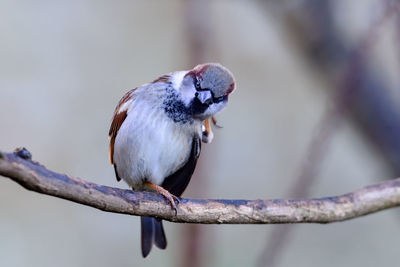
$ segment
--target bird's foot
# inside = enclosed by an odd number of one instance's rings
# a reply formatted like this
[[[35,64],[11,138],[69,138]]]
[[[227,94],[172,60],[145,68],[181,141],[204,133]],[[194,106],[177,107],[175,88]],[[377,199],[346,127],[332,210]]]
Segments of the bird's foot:
[[[212,131],[212,129],[210,123],[210,119],[206,119],[203,126],[202,131],[202,142],[205,143],[211,143],[213,139],[214,135]]]
[[[180,202],[179,198],[176,196],[172,194],[162,187],[154,184],[150,182],[145,182],[145,185],[165,197],[170,203],[171,207],[175,210],[175,214],[177,214],[177,208],[176,204]]]
[[[218,124],[216,119],[213,115],[211,118],[213,125],[217,127],[218,128],[224,128]]]

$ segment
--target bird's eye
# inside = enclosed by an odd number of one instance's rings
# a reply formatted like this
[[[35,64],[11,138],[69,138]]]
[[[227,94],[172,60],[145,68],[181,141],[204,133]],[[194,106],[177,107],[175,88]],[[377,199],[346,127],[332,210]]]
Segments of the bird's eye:
[[[202,90],[201,89],[200,80],[198,79],[196,79],[194,85],[195,85],[195,89],[198,91]]]
[[[228,97],[226,96],[223,96],[219,97],[213,97],[213,101],[214,103],[218,103],[223,101]]]

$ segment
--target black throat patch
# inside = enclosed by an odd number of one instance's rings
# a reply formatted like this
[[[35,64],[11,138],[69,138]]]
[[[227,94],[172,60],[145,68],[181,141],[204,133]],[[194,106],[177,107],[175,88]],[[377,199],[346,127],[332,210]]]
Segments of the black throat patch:
[[[178,95],[173,88],[167,86],[166,91],[166,97],[163,102],[165,112],[168,117],[172,119],[175,123],[179,123],[183,124],[188,123],[193,123],[193,118],[189,108],[185,106],[185,104],[180,100]]]
[[[193,123],[195,116],[204,113],[209,106],[209,105],[201,103],[197,97],[193,98],[190,103],[189,106],[185,106],[184,102],[180,99],[178,94],[172,87],[166,88],[166,93],[167,97],[165,99],[163,103],[164,105],[164,109],[168,117],[172,119],[174,122],[183,124],[188,123]]]

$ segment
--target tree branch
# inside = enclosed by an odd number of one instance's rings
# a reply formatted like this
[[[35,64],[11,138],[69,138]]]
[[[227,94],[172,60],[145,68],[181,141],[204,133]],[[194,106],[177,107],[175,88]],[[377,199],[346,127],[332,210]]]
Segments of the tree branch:
[[[0,153],[0,175],[7,177],[29,190],[61,198],[109,212],[120,213],[141,216],[153,216],[173,222],[213,224],[265,224],[288,223],[328,223],[351,219],[400,205],[400,178],[365,187],[344,195],[312,199],[283,200],[279,199],[271,200],[210,200],[182,199],[178,205],[177,215],[171,208],[168,202],[161,196],[151,192],[125,190],[96,184],[77,178],[54,172],[31,160],[31,155],[25,148],[12,153]]]

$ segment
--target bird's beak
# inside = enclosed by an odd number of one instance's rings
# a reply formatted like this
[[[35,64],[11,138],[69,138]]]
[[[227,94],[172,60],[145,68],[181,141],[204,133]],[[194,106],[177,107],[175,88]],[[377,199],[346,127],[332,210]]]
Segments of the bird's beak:
[[[208,90],[204,90],[206,91],[198,91],[197,93],[197,97],[202,104],[211,104],[213,99],[211,92]]]

